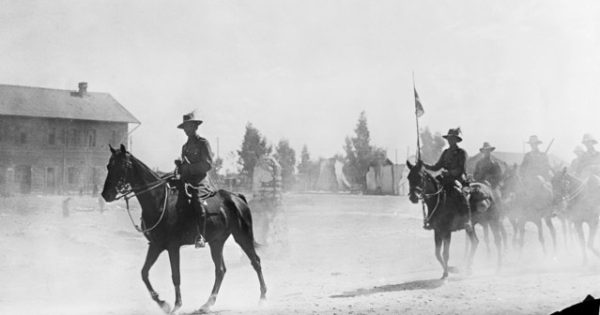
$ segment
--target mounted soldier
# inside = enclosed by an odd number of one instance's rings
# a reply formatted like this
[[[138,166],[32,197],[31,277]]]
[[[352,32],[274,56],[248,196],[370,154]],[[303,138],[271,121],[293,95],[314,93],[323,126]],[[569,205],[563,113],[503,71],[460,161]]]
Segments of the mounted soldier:
[[[599,142],[590,134],[588,133],[583,136],[582,144],[586,147],[586,151],[582,154],[579,162],[575,171],[575,175],[582,178],[587,178],[590,174],[599,174],[600,162],[600,153],[593,146]]]
[[[570,165],[569,168],[569,172],[573,174],[577,173],[579,171],[579,167],[581,163],[582,157],[585,152],[582,146],[578,145],[574,149],[573,153],[574,153],[576,157],[572,160]]]
[[[449,147],[443,151],[437,163],[430,165],[423,163],[423,165],[427,170],[436,171],[443,170],[440,176],[440,180],[448,194],[454,194],[460,198],[462,209],[466,212],[470,211],[466,195],[463,191],[463,187],[468,187],[466,176],[465,167],[467,156],[466,151],[458,146],[458,143],[462,141],[460,128],[453,129],[449,129],[448,133],[442,137],[448,141]]]
[[[497,160],[493,158],[491,154],[496,148],[492,146],[488,142],[484,142],[484,143],[480,151],[484,156],[476,163],[475,170],[473,176],[475,181],[489,185],[492,190],[493,196],[496,201],[499,201],[501,196],[500,189],[500,185],[502,178],[502,170]]]
[[[206,180],[207,174],[212,167],[213,159],[213,154],[208,141],[197,134],[198,127],[204,122],[194,117],[196,113],[192,112],[183,116],[183,122],[176,128],[183,129],[188,138],[187,142],[183,145],[180,159],[175,160],[176,168],[176,172],[184,186],[179,191],[179,195],[177,208],[180,209],[184,208],[189,210],[190,206],[196,214],[198,226],[198,237],[195,243],[196,248],[200,248],[205,247],[206,217],[206,211],[203,204],[207,194],[210,190]]]
[[[543,142],[535,135],[531,135],[527,143],[531,146],[531,151],[525,154],[520,167],[520,174],[526,183],[541,179],[545,182],[549,181],[551,177],[551,169],[547,153],[539,150],[539,145]]]

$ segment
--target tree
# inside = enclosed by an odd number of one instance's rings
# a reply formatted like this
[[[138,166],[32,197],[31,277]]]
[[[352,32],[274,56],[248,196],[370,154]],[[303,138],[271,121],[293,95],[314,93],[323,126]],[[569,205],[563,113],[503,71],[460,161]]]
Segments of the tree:
[[[262,156],[270,154],[272,150],[272,147],[268,145],[265,137],[261,135],[258,129],[253,126],[249,121],[246,126],[246,129],[241,149],[237,151],[239,158],[238,162],[242,167],[242,174],[252,178],[254,167],[256,166],[258,159]]]
[[[438,160],[445,145],[445,141],[439,132],[432,134],[428,127],[426,127],[420,132],[421,144],[421,158],[424,162],[429,163],[434,163]]]
[[[278,144],[274,156],[279,163],[282,169],[282,183],[284,189],[288,189],[292,186],[294,179],[295,168],[296,162],[296,154],[294,149],[290,147],[289,140],[281,139]]]
[[[366,175],[370,165],[374,157],[374,149],[370,143],[370,134],[367,122],[366,114],[363,110],[360,114],[355,130],[355,137],[349,138],[348,136],[346,139],[344,148],[346,152],[346,157],[348,165],[346,169],[352,173],[346,174],[353,179],[353,181],[361,185],[366,190]]]
[[[298,174],[307,175],[308,175],[311,166],[310,163],[311,163],[310,156],[308,149],[306,145],[303,145],[301,153],[300,162],[298,165]]]

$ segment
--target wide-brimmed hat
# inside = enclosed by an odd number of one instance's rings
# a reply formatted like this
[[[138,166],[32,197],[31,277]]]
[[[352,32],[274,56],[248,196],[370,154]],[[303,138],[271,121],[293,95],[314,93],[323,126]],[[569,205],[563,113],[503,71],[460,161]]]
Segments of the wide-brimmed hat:
[[[589,142],[592,142],[592,144],[597,144],[598,142],[591,134],[587,133],[583,135],[583,138],[582,143],[585,144]]]
[[[189,124],[192,123],[198,125],[202,124],[203,122],[202,120],[198,119],[195,118],[196,113],[194,111],[187,114],[183,115],[183,122],[176,127],[182,129],[185,124]]]
[[[442,136],[444,138],[455,137],[459,143],[460,141],[461,143],[462,139],[461,136],[460,138],[461,130],[459,126],[458,128],[450,129],[449,129],[447,134]]]
[[[495,150],[496,148],[492,146],[487,142],[484,142],[482,147],[479,149],[481,153],[482,152],[487,151],[491,152]]]
[[[538,139],[537,135],[532,135],[531,137],[530,135],[529,141],[528,141],[525,143],[532,144],[539,144],[543,143],[542,141]]]

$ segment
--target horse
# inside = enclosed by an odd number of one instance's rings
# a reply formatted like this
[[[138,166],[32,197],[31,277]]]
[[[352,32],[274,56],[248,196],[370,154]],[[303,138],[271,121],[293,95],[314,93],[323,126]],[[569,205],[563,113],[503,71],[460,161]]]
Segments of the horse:
[[[573,222],[579,239],[582,251],[583,262],[587,264],[587,253],[586,248],[590,250],[595,256],[600,257],[600,252],[594,247],[594,241],[598,228],[600,212],[600,197],[597,192],[600,192],[600,179],[597,175],[591,174],[585,180],[581,180],[567,173],[566,167],[562,172],[557,172],[554,176],[551,181],[556,200],[562,204],[564,208],[564,215],[569,221]],[[587,242],[583,230],[583,223],[587,223],[589,228]]]
[[[407,177],[409,184],[409,200],[413,203],[417,203],[421,198],[428,208],[427,220],[434,231],[435,251],[436,257],[443,269],[442,279],[448,278],[448,270],[449,252],[452,232],[465,229],[468,237],[471,243],[470,252],[467,258],[467,272],[470,272],[472,263],[479,241],[475,232],[471,224],[485,221],[493,216],[483,215],[461,209],[463,206],[458,196],[447,192],[439,181],[423,168],[423,164],[420,159],[414,166],[407,160],[407,165],[409,169],[409,173]],[[495,235],[499,235],[499,230],[494,226]],[[501,254],[499,247],[498,254]],[[441,252],[443,246],[443,255]]]
[[[182,305],[180,286],[180,247],[184,245],[193,245],[198,234],[196,214],[190,209],[176,209],[178,193],[169,191],[168,180],[160,176],[135,157],[123,145],[118,149],[110,148],[112,154],[107,165],[108,172],[101,195],[108,203],[134,194],[142,208],[142,228],[136,227],[149,241],[146,258],[141,271],[142,279],[152,298],[165,313],[175,313]],[[267,290],[263,276],[260,259],[256,252],[256,245],[254,241],[251,212],[244,196],[223,190],[219,190],[206,200],[205,235],[215,267],[215,281],[210,295],[206,303],[201,307],[200,312],[207,312],[215,304],[226,270],[223,255],[224,244],[231,234],[248,257],[258,276],[260,287],[260,302],[265,300]],[[149,271],[160,255],[165,249],[168,253],[171,267],[172,280],[175,290],[175,302],[172,310],[168,303],[160,299],[158,294],[153,288],[148,278]],[[179,181],[175,181],[177,189],[188,189]]]
[[[544,240],[542,220],[546,223],[552,238],[554,251],[556,252],[556,232],[551,218],[555,215],[555,206],[552,188],[543,180],[537,177],[533,178],[528,181],[524,181],[519,174],[517,166],[513,166],[506,174],[502,191],[504,198],[503,202],[506,214],[514,228],[513,245],[517,244],[522,251],[524,244],[525,224],[530,221],[536,225],[538,232],[538,239],[542,247],[543,252],[546,253],[545,238]]]

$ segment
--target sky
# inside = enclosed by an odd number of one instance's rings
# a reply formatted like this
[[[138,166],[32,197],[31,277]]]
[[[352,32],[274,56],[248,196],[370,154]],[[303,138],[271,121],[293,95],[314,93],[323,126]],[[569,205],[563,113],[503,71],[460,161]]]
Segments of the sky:
[[[441,133],[458,126],[463,130],[463,147],[473,156],[485,140],[501,151],[522,152],[529,136],[536,133],[546,145],[554,138],[550,152],[570,161],[573,150],[587,131],[600,138],[600,24],[600,3],[596,1],[385,1],[260,0],[256,1],[0,1],[0,83],[76,90],[78,81],[88,82],[88,91],[109,92],[143,123],[133,133],[132,152],[148,165],[170,171],[186,137],[177,127],[185,113],[195,109],[205,122],[198,132],[209,140],[217,153],[233,168],[235,151],[240,148],[246,124],[250,121],[275,146],[280,139],[287,139],[298,153],[305,144],[314,158],[343,153],[344,138],[353,134],[360,112],[365,110],[373,144],[387,149],[391,159],[401,162],[416,145],[412,74],[426,113],[419,123]]]

